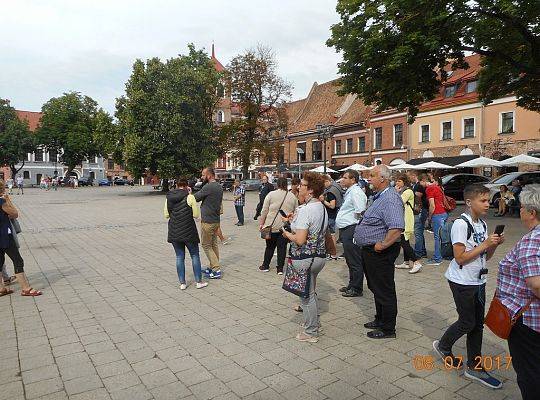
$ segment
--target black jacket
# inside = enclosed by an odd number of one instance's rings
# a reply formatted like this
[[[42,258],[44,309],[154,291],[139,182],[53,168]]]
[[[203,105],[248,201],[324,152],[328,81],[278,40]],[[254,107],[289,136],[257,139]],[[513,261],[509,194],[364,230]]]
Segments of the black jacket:
[[[259,202],[256,208],[256,216],[258,217],[261,213],[265,198],[271,191],[275,190],[275,189],[274,185],[270,183],[265,183],[267,184],[262,184],[259,190]]]
[[[193,215],[193,210],[187,203],[187,197],[189,193],[185,190],[181,189],[175,189],[167,193],[167,208],[169,213],[168,232],[168,242],[200,243],[197,229]]]

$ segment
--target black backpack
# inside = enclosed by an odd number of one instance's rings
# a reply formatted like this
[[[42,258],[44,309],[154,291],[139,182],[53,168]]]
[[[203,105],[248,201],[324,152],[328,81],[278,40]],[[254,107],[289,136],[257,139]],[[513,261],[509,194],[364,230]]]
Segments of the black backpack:
[[[441,254],[444,259],[448,260],[452,260],[454,257],[452,240],[451,239],[451,232],[453,224],[456,219],[452,220],[448,219],[447,220],[444,225],[440,228],[439,233],[439,237],[441,248]],[[473,226],[467,218],[463,216],[458,217],[465,221],[467,225],[467,240],[469,240],[474,230]],[[485,222],[481,219],[479,219],[483,226],[485,231],[487,231],[487,226]]]

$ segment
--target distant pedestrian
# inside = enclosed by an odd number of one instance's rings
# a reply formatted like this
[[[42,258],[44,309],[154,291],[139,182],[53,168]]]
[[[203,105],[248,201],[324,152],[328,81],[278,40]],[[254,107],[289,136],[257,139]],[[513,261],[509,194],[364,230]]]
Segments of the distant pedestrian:
[[[233,197],[235,209],[238,220],[238,222],[234,225],[239,226],[244,226],[244,217],[245,195],[245,186],[241,183],[239,179],[235,179],[233,186]]]
[[[187,286],[185,274],[185,247],[189,250],[197,289],[204,288],[209,284],[202,282],[201,264],[199,252],[199,238],[197,228],[194,219],[200,217],[200,212],[194,196],[188,192],[187,178],[181,177],[176,180],[176,188],[167,193],[164,210],[164,216],[169,219],[168,224],[168,242],[172,244],[176,254],[176,266],[181,290],[185,290]]]
[[[16,177],[17,190],[17,194],[18,196],[20,192],[23,196],[24,194],[24,178],[20,175]]]
[[[11,195],[13,194],[13,190],[14,182],[13,178],[9,178],[6,182],[8,189],[8,194]]]
[[[287,178],[278,178],[277,183],[278,189],[269,193],[266,197],[264,201],[259,222],[259,229],[270,228],[271,234],[270,238],[265,241],[266,246],[263,263],[259,268],[260,271],[267,272],[270,270],[270,264],[277,247],[277,262],[276,271],[280,276],[283,272],[285,262],[287,246],[287,239],[282,235],[280,231],[283,226],[282,216],[280,214],[280,209],[287,215],[292,214],[298,206],[298,200],[292,193],[287,191]]]
[[[448,215],[444,206],[444,192],[442,188],[442,183],[439,177],[433,183],[426,187],[426,194],[429,204],[428,224],[432,226],[434,237],[434,253],[432,258],[428,260],[427,265],[436,266],[440,265],[442,262],[442,258],[440,240],[440,229],[445,223],[448,217]]]
[[[215,179],[215,172],[213,167],[207,167],[203,169],[201,178],[205,184],[194,196],[197,201],[202,201],[201,210],[201,243],[204,251],[210,263],[210,267],[203,271],[210,279],[221,279],[221,273],[217,232],[220,226],[220,212],[223,199],[223,190],[221,186]]]
[[[265,199],[268,194],[269,193],[274,190],[274,186],[268,181],[268,176],[264,174],[264,175],[261,176],[261,185],[259,191],[259,202],[256,208],[256,212],[253,220],[257,220],[261,213],[263,205]]]
[[[419,259],[427,257],[427,251],[425,245],[425,239],[424,234],[426,222],[429,214],[429,203],[426,194],[426,187],[428,186],[429,182],[427,174],[421,174],[417,176],[414,173],[413,178],[413,184],[412,189],[415,195],[415,208],[416,212],[414,224],[415,246],[414,248],[416,257]]]
[[[373,331],[368,332],[367,337],[375,339],[396,338],[395,332],[397,313],[397,299],[394,276],[395,271],[394,262],[399,254],[400,248],[399,240],[405,227],[404,218],[404,205],[400,196],[390,185],[391,172],[386,165],[377,165],[370,172],[369,182],[375,192],[372,205],[367,209],[361,221],[357,226],[354,237],[357,244],[362,246],[362,255],[364,270],[369,288],[374,295],[376,315],[374,320],[363,325]]]
[[[330,260],[338,260],[339,258],[336,253],[336,220],[337,214],[343,202],[342,188],[328,175],[324,175],[325,190],[320,199],[323,204],[325,205],[328,216],[328,232],[330,233],[333,243],[332,254],[329,250],[327,258]]]

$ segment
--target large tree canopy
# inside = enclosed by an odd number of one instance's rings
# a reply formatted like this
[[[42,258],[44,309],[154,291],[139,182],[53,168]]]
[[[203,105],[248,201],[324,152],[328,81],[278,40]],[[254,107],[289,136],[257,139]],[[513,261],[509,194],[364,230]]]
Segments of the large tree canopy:
[[[42,108],[41,124],[37,132],[36,141],[45,147],[56,151],[62,154],[62,161],[70,171],[85,160],[102,154],[102,145],[97,143],[96,128],[98,119],[106,118],[106,113],[98,108],[97,103],[91,98],[76,92],[69,92],[59,97],[50,99]]]
[[[449,64],[455,69],[468,66],[463,61],[465,55],[472,51],[483,56],[478,90],[481,98],[488,104],[491,100],[513,93],[518,97],[518,105],[531,110],[540,111],[540,8],[537,0],[338,0],[337,10],[342,20],[332,27],[332,35],[327,43],[343,53],[343,62],[338,65],[345,91],[359,94],[367,104],[376,104],[379,110],[391,108],[402,110],[408,109],[412,118],[416,115],[420,104],[433,98],[446,75],[437,73]]]
[[[19,119],[14,108],[10,106],[9,100],[0,99],[0,165],[5,165],[10,167],[12,179],[24,165],[27,153],[32,153],[35,149],[33,136],[30,131],[27,122]],[[17,170],[16,165],[21,162],[21,165]]]
[[[156,57],[145,62],[138,60],[134,63],[132,75],[127,83],[125,96],[118,99],[116,115],[119,121],[117,142],[122,146],[122,156],[130,172],[138,177],[142,175],[148,170],[152,173],[159,173],[160,177],[167,178],[192,174],[215,161],[219,153],[218,141],[213,132],[212,114],[219,99],[217,92],[220,77],[206,53],[189,45],[189,54],[162,62]]]
[[[232,99],[239,107],[241,118],[235,118],[222,129],[232,155],[241,161],[244,177],[248,176],[248,168],[255,152],[269,153],[274,151],[271,146],[272,140],[276,138],[284,128],[286,124],[286,118],[282,104],[290,98],[292,87],[289,83],[277,75],[277,64],[271,49],[259,46],[254,50],[249,50],[233,59],[227,67],[226,72],[227,83]]]

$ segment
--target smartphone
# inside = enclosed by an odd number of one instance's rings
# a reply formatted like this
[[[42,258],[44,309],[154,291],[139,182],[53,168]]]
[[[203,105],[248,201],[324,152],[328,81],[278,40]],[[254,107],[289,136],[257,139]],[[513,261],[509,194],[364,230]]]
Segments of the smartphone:
[[[497,225],[495,229],[494,234],[501,235],[503,233],[505,226],[506,225]]]
[[[282,217],[287,218],[287,214],[281,209],[280,208],[279,212]]]

